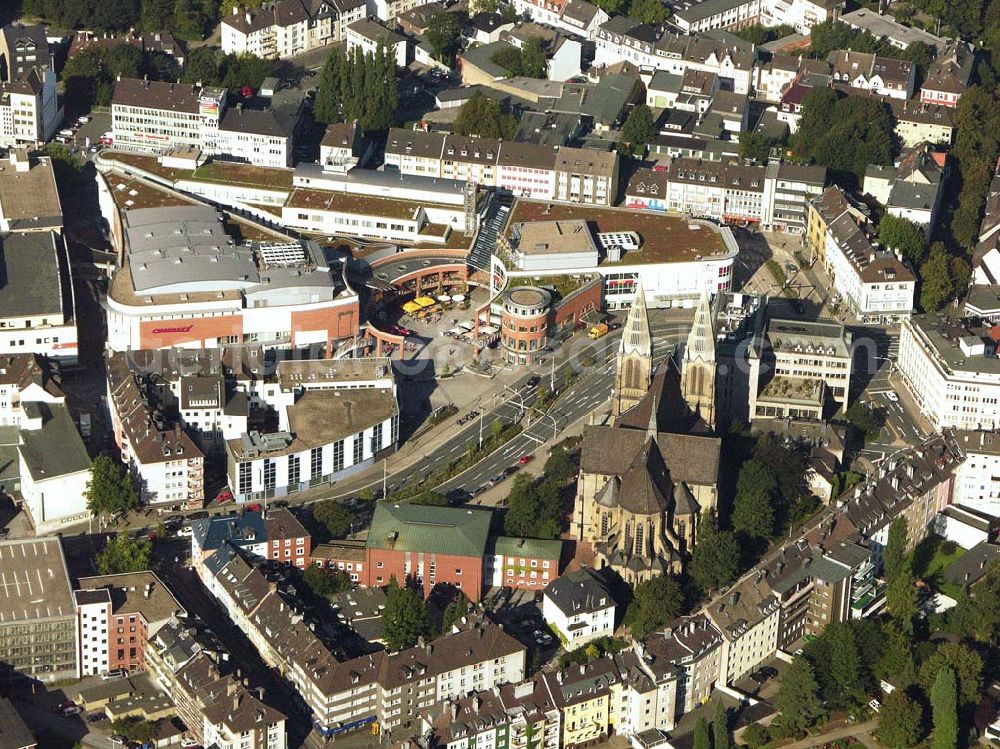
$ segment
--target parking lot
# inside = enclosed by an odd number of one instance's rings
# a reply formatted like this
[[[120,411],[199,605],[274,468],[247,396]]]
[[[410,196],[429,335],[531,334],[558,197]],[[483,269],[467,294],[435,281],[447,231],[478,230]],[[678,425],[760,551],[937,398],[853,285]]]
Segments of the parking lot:
[[[484,602],[490,610],[494,612],[494,618],[503,624],[506,631],[515,637],[532,651],[540,664],[545,664],[561,652],[561,645],[542,618],[541,607],[541,591],[517,590],[505,588],[491,588],[484,597]]]

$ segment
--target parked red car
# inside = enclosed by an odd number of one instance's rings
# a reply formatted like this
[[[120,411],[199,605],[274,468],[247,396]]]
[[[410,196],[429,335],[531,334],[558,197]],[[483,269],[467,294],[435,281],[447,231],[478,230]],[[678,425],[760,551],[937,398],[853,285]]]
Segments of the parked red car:
[[[225,489],[220,490],[216,497],[215,501],[218,503],[223,503],[231,501],[235,498],[231,490],[227,488],[223,488]]]
[[[253,503],[246,506],[245,510],[249,512],[259,513],[263,509],[259,503]]]
[[[518,461],[519,465],[525,465],[529,463],[534,460],[534,455],[530,454],[525,454],[520,457]]]

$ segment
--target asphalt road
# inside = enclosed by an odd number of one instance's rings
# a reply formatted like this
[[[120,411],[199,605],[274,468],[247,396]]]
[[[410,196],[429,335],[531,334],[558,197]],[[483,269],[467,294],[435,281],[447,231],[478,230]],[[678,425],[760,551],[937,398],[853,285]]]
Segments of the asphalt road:
[[[602,349],[603,357],[597,357],[595,366],[589,371],[585,371],[559,398],[543,419],[533,412],[531,425],[501,448],[470,469],[442,485],[441,491],[447,492],[460,491],[471,492],[500,476],[505,468],[516,465],[520,456],[532,452],[540,445],[557,437],[559,433],[608,401],[614,382],[619,333],[618,337],[609,340]],[[688,326],[681,323],[650,324],[654,339],[654,364],[659,365],[682,339],[686,338]],[[464,449],[464,442],[457,445],[458,450]],[[505,406],[508,410],[512,405],[509,400]]]
[[[538,445],[552,439],[555,427],[557,434],[610,397],[614,376],[614,358],[620,343],[621,329],[596,341],[574,340],[558,348],[554,354],[555,363],[550,359],[534,369],[526,369],[523,377],[505,390],[505,396],[495,403],[487,400],[452,417],[456,420],[471,410],[479,410],[482,416],[473,419],[415,464],[393,471],[391,458],[385,483],[388,493],[412,482],[419,483],[432,473],[463,454],[471,442],[478,443],[481,432],[484,441],[490,436],[493,422],[513,423],[535,402],[535,390],[526,385],[532,375],[562,383],[568,370],[577,369],[579,376],[549,410],[549,416],[541,417],[532,410],[531,425],[500,449],[467,471],[442,485],[439,491],[473,490],[511,465],[515,465],[520,456],[536,449]],[[649,322],[653,336],[654,359],[657,363],[663,360],[676,341],[686,338],[690,325],[691,309],[682,319],[673,312],[672,319]],[[305,496],[292,495],[285,498],[292,505],[313,503],[327,499],[354,496],[363,488],[382,489],[382,475],[372,474],[366,483],[337,483],[321,491],[314,491]],[[586,354],[593,358],[592,366],[582,366],[580,362]]]

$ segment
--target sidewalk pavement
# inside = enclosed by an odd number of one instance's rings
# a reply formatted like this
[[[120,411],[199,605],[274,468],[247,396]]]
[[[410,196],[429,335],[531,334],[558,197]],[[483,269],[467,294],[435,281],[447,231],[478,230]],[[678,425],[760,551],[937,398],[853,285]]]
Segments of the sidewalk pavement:
[[[811,749],[843,738],[852,738],[868,746],[878,746],[871,738],[871,734],[879,724],[873,720],[864,723],[845,725],[831,729],[820,734],[797,741],[782,745],[779,749]]]

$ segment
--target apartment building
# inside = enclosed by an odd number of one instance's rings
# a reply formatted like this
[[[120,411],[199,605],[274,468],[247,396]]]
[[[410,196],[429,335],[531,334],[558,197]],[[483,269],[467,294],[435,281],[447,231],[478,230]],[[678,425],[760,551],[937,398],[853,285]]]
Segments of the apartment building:
[[[163,153],[177,149],[196,147],[206,156],[215,155],[231,160],[267,167],[288,167],[292,164],[294,132],[297,126],[297,118],[288,119],[271,109],[255,109],[238,104],[229,108],[225,89],[199,85],[124,78],[116,82],[112,102],[112,131],[116,148]]]
[[[710,618],[700,613],[673,621],[646,639],[637,650],[652,672],[661,688],[677,690],[671,710],[664,700],[664,714],[660,727],[669,730],[680,716],[707,702],[719,678],[723,645],[722,635]]]
[[[836,20],[845,5],[841,0],[701,0],[678,10],[671,20],[685,34],[696,34],[718,29],[734,29],[756,24],[768,27],[787,25],[795,27],[797,33],[808,35],[811,28],[817,24],[829,20]]]
[[[617,153],[562,146],[552,148],[530,144],[460,136],[392,129],[389,133],[385,151],[386,166],[403,174],[427,176],[471,181],[485,187],[496,187],[515,195],[541,200],[549,200],[610,206],[617,201],[619,162]]]
[[[661,211],[675,211],[728,223],[756,223],[767,229],[803,234],[807,222],[808,198],[822,191],[826,178],[824,167],[805,167],[775,162],[766,166],[754,166],[734,162],[712,161],[690,158],[675,158],[667,170],[639,169],[631,177],[625,191],[625,205],[630,208]]]
[[[809,202],[808,242],[813,256],[819,259],[829,275],[834,289],[849,305],[861,322],[894,323],[909,315],[913,309],[916,278],[891,252],[879,251],[874,239],[874,227],[869,224],[867,211],[853,201],[837,186],[831,186],[821,195]]]
[[[397,67],[406,67],[411,57],[410,48],[410,40],[406,37],[391,30],[372,18],[364,17],[348,25],[346,29],[345,39],[347,50],[359,49],[362,54],[373,55],[381,48],[385,49],[390,57],[395,61]]]
[[[992,431],[978,430],[955,430],[955,441],[966,457],[956,472],[954,492],[954,504],[994,517],[1000,517],[1000,439]]]
[[[898,369],[921,411],[937,429],[952,428],[964,430],[991,430],[1000,427],[1000,360],[996,358],[995,345],[988,327],[963,322],[937,313],[915,315],[903,322],[900,333]]]
[[[344,40],[347,26],[366,16],[365,0],[278,0],[253,8],[234,5],[231,14],[221,19],[221,45],[225,54],[250,54],[267,59],[286,58]]]
[[[835,50],[829,54],[828,61],[831,65],[833,82],[881,96],[904,100],[910,99],[913,95],[916,79],[916,65],[908,61],[882,57],[874,54],[847,50]]]
[[[954,500],[955,474],[964,459],[960,446],[951,430],[932,436],[907,453],[892,460],[870,480],[855,487],[844,498],[843,513],[868,544],[876,568],[881,568],[883,551],[888,541],[889,527],[896,518],[904,518],[907,522],[907,553],[933,532],[935,516]]]
[[[39,145],[54,135],[62,116],[57,97],[55,64],[49,50],[45,29],[42,25],[29,26],[10,24],[0,29],[0,146]]]
[[[65,404],[65,395],[61,387],[61,374],[56,364],[40,354],[13,354],[0,357],[0,425],[20,427],[28,423],[31,417],[30,403]]]
[[[772,317],[765,323],[763,335],[749,350],[750,418],[792,418],[823,419],[831,413],[847,411],[852,362],[852,337],[839,322],[828,320],[811,321],[789,320]]]
[[[0,566],[3,570],[6,584],[0,587],[0,661],[9,669],[45,682],[78,678],[76,638],[77,624],[72,590],[61,543],[58,537],[39,536],[35,538],[0,542]]]
[[[282,596],[232,545],[226,545],[209,557],[201,569],[202,578],[211,593],[230,611],[234,623],[247,635],[267,664],[278,669],[300,694],[312,713],[315,726],[327,736],[378,722],[383,731],[415,719],[419,711],[439,701],[523,680],[525,671],[525,647],[494,625],[480,624],[448,634],[442,639],[390,654],[381,651],[346,661],[337,661]]]
[[[192,566],[201,574],[204,561],[224,546],[233,546],[257,560],[267,560],[287,567],[294,566],[303,569],[310,563],[312,542],[310,534],[287,508],[269,508],[259,512],[247,512],[234,516],[218,516],[192,521],[191,552]]]
[[[485,746],[506,746],[512,749],[530,749],[529,745],[546,749],[559,749],[560,714],[548,695],[542,680],[537,678],[515,684],[505,685],[497,690],[474,692],[466,696],[438,704],[420,714],[420,726],[424,736],[430,732],[444,749],[472,749]]]
[[[181,422],[169,424],[164,421],[164,399],[151,378],[131,370],[127,356],[119,352],[109,357],[107,363],[107,400],[113,433],[124,463],[137,479],[141,490],[141,501],[145,504],[174,504],[199,508],[204,502],[205,455],[185,431]]]
[[[961,97],[970,84],[975,65],[975,54],[970,44],[960,40],[950,42],[947,48],[939,53],[930,67],[926,78],[921,85],[920,94],[920,103],[956,108]]]
[[[914,100],[903,100],[889,99],[889,104],[895,119],[895,133],[899,137],[903,148],[914,148],[923,143],[950,146],[954,138],[956,113],[954,108],[939,104],[924,103]]]
[[[608,13],[586,0],[514,0],[513,5],[519,16],[527,15],[533,22],[546,25],[592,41],[598,28],[609,19]]]
[[[205,745],[216,745],[223,749],[285,749],[287,745],[285,715],[263,701],[262,689],[253,694],[234,674],[224,674],[220,669],[219,656],[202,645],[194,631],[175,618],[164,624],[149,642],[147,662],[149,673],[162,691],[169,696],[192,739]]]
[[[689,69],[715,73],[719,78],[723,89],[746,95],[752,93],[756,53],[753,45],[727,42],[704,36],[678,35],[657,30],[625,16],[617,16],[602,24],[597,31],[595,65],[609,67],[622,62],[629,62],[641,69],[662,70],[680,76]]]
[[[542,601],[542,613],[544,620],[557,629],[564,640],[567,650],[573,650],[595,639],[612,635],[614,630],[616,606],[606,584],[596,571],[588,568],[582,568],[574,572],[564,575],[553,581],[545,588]]]
[[[889,214],[908,220],[922,227],[928,240],[937,216],[946,175],[947,153],[933,150],[926,142],[902,153],[892,166],[869,165],[866,170],[863,187],[865,193],[875,198],[884,205]]]
[[[152,571],[81,578],[74,593],[77,611],[77,650],[79,657],[78,667],[80,676],[96,675],[119,669],[130,671],[146,670],[146,654],[149,641],[171,617],[186,616],[186,612],[171,592]]]

